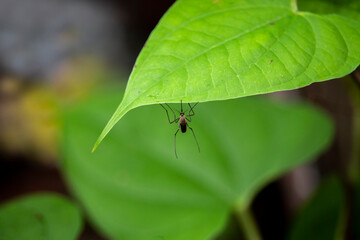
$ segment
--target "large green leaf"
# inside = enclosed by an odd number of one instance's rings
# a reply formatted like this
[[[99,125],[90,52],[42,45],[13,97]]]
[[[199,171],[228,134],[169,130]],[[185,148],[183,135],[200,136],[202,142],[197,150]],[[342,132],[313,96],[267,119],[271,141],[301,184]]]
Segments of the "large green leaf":
[[[51,240],[67,240],[76,239],[82,227],[82,221],[79,209],[72,203],[60,196],[52,194],[36,194],[17,199],[5,204],[0,207],[0,240],[38,240],[42,239]]]
[[[94,150],[110,130],[129,110],[139,106],[165,102],[200,102],[229,99],[303,87],[312,83],[341,77],[353,71],[360,64],[360,23],[340,15],[319,15],[308,12],[297,11],[295,1],[285,0],[178,0],[166,13],[152,33],[134,65],[123,100],[103,131],[95,145]]]
[[[320,240],[328,240],[345,239],[345,218],[346,220],[345,211],[345,193],[339,181],[335,178],[331,178],[326,181],[320,186],[318,190],[310,200],[304,207],[295,220],[290,233],[288,239],[295,240],[313,239]]]
[[[169,125],[165,112],[160,106],[151,106],[131,111],[123,120],[122,125],[110,134],[101,150],[91,154],[89,148],[103,122],[119,99],[117,88],[112,86],[112,90],[97,95],[80,105],[68,110],[65,121],[64,146],[64,169],[71,185],[79,198],[85,206],[94,222],[105,233],[115,239],[207,239],[221,231],[230,212],[236,209],[241,212],[246,209],[257,191],[271,180],[299,164],[309,161],[328,144],[332,134],[332,126],[328,118],[307,104],[297,103],[293,104],[269,101],[262,97],[254,97],[222,102],[213,102],[198,105],[191,123],[201,148],[201,153],[198,153],[195,141],[190,131],[185,134],[179,132],[177,142],[178,160],[174,154],[174,136],[177,126]]]

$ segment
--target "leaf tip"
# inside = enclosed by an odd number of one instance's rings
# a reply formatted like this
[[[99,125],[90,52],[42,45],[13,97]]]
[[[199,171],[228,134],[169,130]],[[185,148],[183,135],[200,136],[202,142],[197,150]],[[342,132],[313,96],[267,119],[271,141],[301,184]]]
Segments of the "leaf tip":
[[[97,148],[101,142],[103,140],[100,138],[98,139],[97,140],[94,145],[91,151],[91,153],[94,153]]]
[[[97,144],[95,144],[91,151],[91,153],[94,153],[97,147]]]

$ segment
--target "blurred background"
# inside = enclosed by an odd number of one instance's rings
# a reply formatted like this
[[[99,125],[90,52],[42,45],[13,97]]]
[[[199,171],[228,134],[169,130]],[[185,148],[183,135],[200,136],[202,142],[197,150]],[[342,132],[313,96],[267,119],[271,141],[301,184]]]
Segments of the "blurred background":
[[[59,101],[70,102],[80,99],[93,89],[110,81],[125,81],[130,73],[136,58],[150,33],[161,17],[174,1],[166,0],[151,1],[147,0],[118,1],[80,0],[76,1],[70,0],[0,0],[0,204],[24,194],[42,191],[50,191],[70,195],[69,191],[59,169],[60,152],[59,141],[61,137],[61,121],[59,109]],[[312,163],[297,168],[269,185],[258,194],[252,206],[262,233],[265,239],[284,239],[291,218],[301,204],[309,198],[321,179],[334,173],[345,176],[351,145],[351,122],[352,110],[345,86],[351,79],[344,79],[340,81],[331,81],[324,83],[317,83],[299,90],[272,94],[274,98],[297,99],[306,99],[326,110],[335,122],[336,130],[335,138],[330,149]],[[105,239],[87,223],[80,239]],[[230,224],[231,231],[239,231],[237,224]],[[218,239],[231,239],[224,234]]]

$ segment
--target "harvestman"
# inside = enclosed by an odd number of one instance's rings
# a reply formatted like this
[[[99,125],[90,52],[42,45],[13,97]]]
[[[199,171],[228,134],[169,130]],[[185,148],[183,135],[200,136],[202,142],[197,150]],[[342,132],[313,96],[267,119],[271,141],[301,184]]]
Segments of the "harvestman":
[[[195,115],[195,112],[193,110],[198,103],[197,103],[192,106],[188,103],[189,107],[189,115],[185,115],[185,112],[183,112],[182,101],[181,102],[181,112],[179,112],[180,116],[177,118],[176,119],[176,115],[172,108],[166,103],[164,104],[173,112],[174,118],[173,122],[172,120],[171,122],[169,116],[167,109],[161,104],[160,105],[166,112],[168,118],[169,124],[176,123],[180,122],[179,123],[179,127],[175,133],[174,137],[174,141],[175,153],[176,158],[178,158],[176,150],[176,136],[179,130],[181,130],[182,133],[185,133],[187,130],[187,126],[192,132],[197,145],[197,146],[200,153],[200,148],[194,132],[192,128],[188,125],[187,121],[191,122],[192,121],[191,117]]]

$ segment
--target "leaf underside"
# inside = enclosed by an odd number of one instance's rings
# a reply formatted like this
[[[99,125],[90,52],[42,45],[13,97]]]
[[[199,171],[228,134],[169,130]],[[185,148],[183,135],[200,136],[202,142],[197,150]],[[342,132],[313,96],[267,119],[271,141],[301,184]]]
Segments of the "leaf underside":
[[[137,60],[130,77],[123,100],[109,121],[95,144],[94,150],[110,130],[129,110],[139,106],[167,102],[202,102],[235,98],[303,87],[312,83],[341,77],[353,71],[360,64],[360,22],[337,14],[323,15],[297,11],[293,1],[287,0],[235,0],[178,0],[168,11],[151,34]]]

